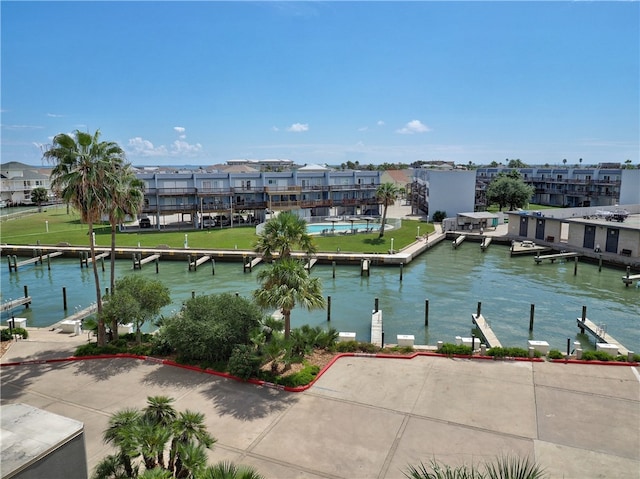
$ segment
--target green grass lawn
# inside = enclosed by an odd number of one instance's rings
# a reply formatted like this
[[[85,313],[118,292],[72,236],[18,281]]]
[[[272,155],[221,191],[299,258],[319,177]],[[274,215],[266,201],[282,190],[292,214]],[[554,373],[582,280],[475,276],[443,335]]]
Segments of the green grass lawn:
[[[89,246],[88,225],[81,223],[78,212],[66,213],[66,207],[47,207],[44,212],[27,214],[13,219],[3,219],[0,228],[0,242],[4,244],[30,244],[53,245],[63,242],[80,246]],[[145,247],[149,248],[165,245],[174,248],[183,248],[186,233],[190,249],[205,249],[252,250],[257,238],[255,227],[251,225],[220,229],[202,230],[187,229],[166,231],[148,230],[137,230],[133,232],[117,233],[116,241],[117,247]],[[394,238],[394,249],[398,250],[414,242],[418,225],[422,234],[434,232],[433,224],[412,220],[403,220],[401,229],[386,232],[383,238],[379,239],[377,231],[372,233],[352,235],[322,236],[315,237],[319,250],[325,252],[336,252],[339,248],[341,252],[386,253],[390,248],[390,240]],[[110,243],[110,225],[94,225],[97,246],[109,247]]]

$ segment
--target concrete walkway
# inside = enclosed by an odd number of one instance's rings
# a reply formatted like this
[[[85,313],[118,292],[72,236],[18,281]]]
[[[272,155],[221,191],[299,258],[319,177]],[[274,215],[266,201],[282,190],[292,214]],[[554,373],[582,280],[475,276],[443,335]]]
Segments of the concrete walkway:
[[[242,383],[148,361],[125,359],[94,360],[1,367],[1,404],[24,403],[84,422],[89,470],[111,450],[100,440],[110,414],[125,407],[144,407],[148,395],[167,395],[175,398],[177,410],[191,409],[205,413],[208,430],[218,439],[209,461],[229,460],[254,466],[267,478],[281,479],[296,478],[390,479],[403,478],[409,464],[429,463],[433,457],[450,465],[468,464],[510,453],[533,458],[546,468],[550,478],[640,478],[640,375],[635,367],[451,359],[422,356],[411,360],[362,357],[346,357],[338,360],[307,392],[295,394]],[[30,329],[30,339],[14,343],[2,358],[1,363],[69,356],[76,346],[87,341],[85,334],[75,337],[43,329]]]

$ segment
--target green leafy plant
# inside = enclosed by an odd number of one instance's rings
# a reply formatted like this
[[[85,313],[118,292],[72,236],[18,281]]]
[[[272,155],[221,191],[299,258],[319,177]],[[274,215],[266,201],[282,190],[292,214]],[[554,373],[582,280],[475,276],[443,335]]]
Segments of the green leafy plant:
[[[560,359],[564,359],[564,354],[558,350],[556,349],[552,349],[548,352],[547,356],[548,358],[553,360]]]
[[[14,328],[10,329],[6,328],[1,330],[0,331],[0,341],[9,341],[13,339],[17,336],[23,339],[27,339],[29,334],[27,330],[23,328]]]
[[[246,380],[254,376],[258,373],[260,365],[260,358],[255,353],[254,349],[248,345],[239,345],[234,348],[228,363],[228,369],[229,373],[242,379]]]
[[[582,355],[582,359],[586,361],[596,360],[601,361],[612,361],[616,358],[604,351],[584,351]]]
[[[453,344],[449,343],[444,343],[437,351],[438,353],[447,355],[451,356],[456,355],[472,355],[473,351],[470,346]]]
[[[522,357],[524,358],[529,357],[529,353],[527,349],[516,347],[494,347],[487,350],[487,355],[499,358],[508,357]],[[535,349],[534,353],[534,357],[541,357],[541,353]]]

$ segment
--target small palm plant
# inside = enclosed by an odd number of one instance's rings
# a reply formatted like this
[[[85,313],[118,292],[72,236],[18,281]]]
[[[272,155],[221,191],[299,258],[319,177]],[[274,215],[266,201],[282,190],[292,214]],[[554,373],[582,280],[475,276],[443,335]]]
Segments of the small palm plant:
[[[422,463],[417,467],[410,465],[404,475],[409,479],[541,479],[547,477],[542,468],[528,457],[510,456],[502,456],[491,462],[485,462],[481,468],[465,465],[454,467],[441,464],[435,460],[431,460],[428,466]]]

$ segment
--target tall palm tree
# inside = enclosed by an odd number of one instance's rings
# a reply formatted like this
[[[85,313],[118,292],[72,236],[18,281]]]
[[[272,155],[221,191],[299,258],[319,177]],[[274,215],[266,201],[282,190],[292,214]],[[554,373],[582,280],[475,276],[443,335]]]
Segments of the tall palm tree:
[[[160,426],[165,429],[170,429],[177,416],[177,412],[172,405],[175,399],[165,396],[151,396],[147,398],[147,406],[143,411],[143,417],[150,422]],[[157,451],[157,462],[161,467],[165,467],[164,456],[164,446]],[[167,442],[168,438],[164,441]]]
[[[74,207],[80,212],[81,218],[88,226],[89,243],[95,282],[96,298],[98,313],[98,343],[101,347],[106,344],[106,330],[104,320],[101,316],[102,308],[102,299],[97,264],[95,260],[94,223],[100,220],[102,214],[110,209],[112,196],[110,188],[115,182],[112,177],[116,169],[114,165],[122,164],[124,160],[124,151],[114,142],[100,141],[100,133],[98,129],[93,135],[77,130],[72,135],[59,134],[54,137],[53,142],[43,153],[43,158],[56,163],[51,173],[51,186],[61,199]]]
[[[138,410],[130,408],[126,408],[113,414],[109,419],[108,427],[103,434],[103,440],[119,448],[119,457],[121,460],[128,477],[133,477],[134,469],[132,462],[132,458],[137,456],[138,442],[136,432],[136,428],[141,416]]]
[[[395,184],[388,182],[380,184],[376,191],[376,197],[379,203],[383,204],[383,215],[379,234],[379,238],[382,238],[384,235],[385,224],[388,210],[388,206],[393,205],[398,195],[398,189]]]
[[[182,468],[180,453],[180,446],[191,442],[198,444],[210,449],[216,441],[208,432],[204,423],[204,414],[187,410],[180,413],[173,423],[173,438],[171,444],[168,470],[175,470],[176,477]]]
[[[120,165],[114,164],[115,169],[111,178],[115,183],[110,185],[111,195],[111,204],[107,211],[111,228],[110,275],[110,291],[113,292],[115,287],[116,234],[118,226],[128,215],[134,217],[140,210],[144,201],[144,197],[145,183],[136,177],[135,173],[129,164]],[[117,339],[117,324],[111,329],[114,333],[114,338]]]
[[[285,321],[285,339],[290,337],[291,326],[290,322],[291,312],[297,303],[309,310],[324,308],[325,303],[319,278],[311,278],[301,262],[292,258],[283,258],[272,265],[267,269],[261,270],[257,277],[258,281],[262,282],[262,287],[254,292],[254,298],[261,307],[275,307],[281,310]]]
[[[293,249],[297,247],[302,250],[308,255],[317,252],[317,247],[314,242],[312,236],[307,233],[305,220],[290,212],[284,212],[267,222],[254,247],[255,251],[262,254],[269,259],[278,254],[280,258],[286,258],[290,256]]]

